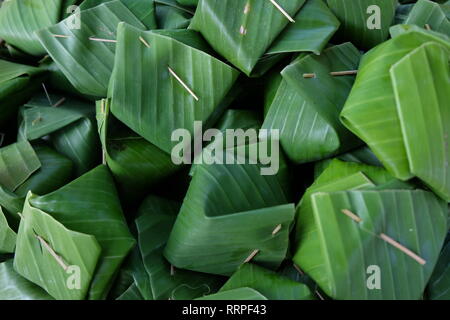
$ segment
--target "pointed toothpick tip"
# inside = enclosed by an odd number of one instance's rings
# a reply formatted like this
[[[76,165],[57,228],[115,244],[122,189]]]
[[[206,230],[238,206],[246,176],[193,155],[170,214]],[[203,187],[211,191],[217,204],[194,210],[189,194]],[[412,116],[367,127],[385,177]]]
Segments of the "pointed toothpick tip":
[[[63,260],[54,250],[41,236],[37,235],[35,235],[35,236],[44,247],[52,256],[62,268],[66,271],[68,268],[68,267],[64,262]]]
[[[356,75],[358,72],[358,70],[349,70],[347,71],[342,71],[334,72],[330,72],[330,75],[333,76],[341,76],[352,75]]]
[[[196,101],[199,101],[199,99],[195,94],[187,85],[172,69],[168,66],[169,73],[181,84]]]
[[[150,48],[150,44],[141,36],[139,36],[139,40],[147,47]]]
[[[70,38],[70,36],[68,35],[52,34],[53,37],[60,38]]]
[[[64,98],[63,96],[61,99],[56,102],[53,106],[54,107],[58,107],[63,104],[66,100],[65,96]]]
[[[89,37],[89,40],[94,41],[102,42],[117,43],[117,40],[110,39],[106,39],[93,37]]]
[[[244,263],[248,263],[249,262],[259,253],[259,249],[254,249],[256,250],[253,250],[249,256],[245,259]]]
[[[358,223],[362,222],[362,219],[358,216],[349,210],[347,209],[342,209],[341,212],[356,222],[358,222]]]
[[[272,232],[273,237],[275,235],[281,230],[282,226],[280,223],[279,226],[278,224]]]
[[[53,104],[50,97],[46,87],[44,83],[42,83],[43,88],[45,92],[47,99],[51,107],[52,105],[53,107]]]
[[[381,239],[398,249],[403,252],[410,257],[420,264],[424,265],[426,264],[426,260],[425,260],[407,248],[396,241],[390,237],[383,233],[379,235]]]
[[[295,21],[281,6],[274,0],[270,0],[271,3],[286,17],[291,23],[295,23]]]
[[[316,78],[316,74],[314,73],[304,73],[303,76],[303,78]]]

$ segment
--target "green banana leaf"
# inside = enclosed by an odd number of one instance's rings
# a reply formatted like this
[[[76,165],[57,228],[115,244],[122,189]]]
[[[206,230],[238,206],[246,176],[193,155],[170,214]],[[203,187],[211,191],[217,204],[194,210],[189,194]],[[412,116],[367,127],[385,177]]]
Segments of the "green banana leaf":
[[[404,57],[425,43],[435,41],[449,47],[449,43],[431,33],[424,30],[415,29],[402,33],[371,50],[363,56],[357,78],[343,109],[341,113],[341,122],[367,144],[390,173],[399,179],[406,180],[413,176],[409,167],[406,150],[403,139],[400,120],[397,112],[396,101],[391,76],[389,72],[392,66]]]
[[[154,0],[120,0],[145,26],[148,29],[156,29],[157,26],[156,21],[155,13]],[[113,0],[85,0],[79,6],[80,10],[84,10],[92,8],[104,3],[112,1]]]
[[[233,129],[238,130],[240,129],[246,131],[249,129],[259,130],[261,126],[261,122],[256,112],[245,110],[231,109],[226,111],[222,117],[214,127],[221,132],[221,135],[215,135],[211,142],[203,148],[200,154],[195,155],[194,162],[191,166],[189,174],[193,176],[200,159],[205,162],[212,161],[213,158],[219,156],[214,153],[219,149],[224,152],[226,152],[227,145],[231,145],[235,146],[240,141],[235,141],[234,135],[229,135],[226,130]],[[250,143],[248,138],[243,141],[246,144]],[[223,157],[220,161],[224,162]]]
[[[10,191],[13,192],[37,170],[42,166],[39,159],[30,143],[27,141],[23,141],[4,147],[0,149],[0,184]]]
[[[354,150],[340,155],[336,157],[337,159],[348,162],[353,162],[367,164],[373,166],[382,167],[381,163],[378,159],[368,147],[366,146]],[[317,178],[328,166],[334,159],[326,159],[315,163],[314,168],[314,177]]]
[[[23,206],[25,198],[20,197],[4,188],[4,187],[0,185],[0,206],[5,210],[4,212],[9,224],[13,230],[17,230],[19,225],[20,218],[18,213],[22,211]]]
[[[450,22],[445,13],[440,5],[434,2],[427,0],[419,0],[413,7],[407,18],[404,22],[406,24],[417,25],[423,28],[427,25],[433,30],[437,31],[450,36]]]
[[[195,8],[191,8],[190,6],[187,6],[176,0],[154,0],[156,6],[157,5],[164,5],[172,7],[186,12],[193,16],[195,13]]]
[[[239,288],[231,290],[225,291],[210,295],[195,299],[197,300],[222,300],[226,301],[233,300],[268,300],[267,298],[257,291],[251,288],[243,287],[244,288]]]
[[[190,271],[174,268],[163,258],[163,251],[173,225],[181,205],[176,202],[153,196],[149,196],[143,202],[138,212],[139,215],[135,222],[138,234],[138,242],[142,259],[149,281],[151,292],[146,295],[155,300],[184,300],[191,299],[212,293],[217,291],[223,283],[222,279],[216,276],[203,274]]]
[[[170,141],[173,131],[180,128],[185,128],[192,134],[194,130],[194,121],[206,121],[218,110],[221,103],[237,78],[238,72],[222,62],[203,52],[193,47],[180,42],[168,36],[151,32],[143,32],[122,22],[118,28],[118,43],[116,59],[109,95],[112,97],[111,110],[116,117],[157,147],[170,154],[172,149],[176,142]],[[172,74],[171,69],[194,93],[198,99],[194,98]],[[149,46],[139,41],[140,36]],[[153,70],[149,77],[148,70]]]
[[[403,4],[399,5],[396,9],[395,18],[394,24],[402,24],[408,17],[414,5],[414,4],[409,3],[407,4]]]
[[[15,248],[16,240],[16,233],[10,228],[1,208],[0,206],[0,254],[7,253],[13,253]]]
[[[155,186],[158,182],[176,172],[180,168],[172,162],[170,155],[161,150],[133,132],[122,124],[110,114],[110,99],[97,101],[97,116],[99,132],[102,144],[105,154],[106,163],[110,169],[118,185],[119,190],[125,197],[135,199],[145,195],[150,187]]]
[[[450,242],[448,236],[446,243],[442,250],[438,261],[434,270],[431,278],[428,284],[427,292],[428,294],[428,298],[432,300],[450,300],[450,292],[449,288],[450,280],[450,263],[449,265],[450,257]]]
[[[199,0],[175,0],[179,3],[183,5],[190,6],[194,6],[198,5]]]
[[[0,59],[0,125],[3,125],[10,119],[20,106],[28,100],[36,89],[40,87],[43,76],[44,69],[10,62]]]
[[[250,263],[246,263],[239,268],[224,285],[219,292],[223,292],[244,287],[249,287],[259,292],[270,300],[310,300],[314,298],[310,290],[306,285],[277,274],[271,271]]]
[[[448,1],[446,2],[441,4],[441,7],[445,14],[448,20],[449,18],[450,20],[450,1]]]
[[[106,166],[99,166],[74,181],[51,193],[43,196],[32,196],[29,200],[32,206],[46,212],[65,226],[75,231],[95,236],[102,250],[96,270],[88,294],[88,299],[101,299],[106,297],[117,271],[124,259],[135,244],[135,240],[130,233],[124,217],[114,184],[113,180]]]
[[[289,230],[294,214],[294,205],[288,203],[288,177],[285,163],[281,162],[277,175],[261,175],[259,164],[202,164],[197,167],[164,252],[165,257],[176,267],[196,271],[222,275],[230,275],[250,256],[255,254],[255,250],[259,250],[253,258],[253,262],[271,269],[277,268],[285,257],[287,252]],[[277,229],[276,233],[272,234]]]
[[[74,165],[74,172],[77,177],[87,172],[92,169],[100,163],[101,155],[95,117],[95,109],[93,103],[57,94],[49,94],[51,102],[55,105],[59,102],[63,102],[59,107],[49,106],[50,103],[44,94],[34,96],[21,110],[20,115],[22,120],[19,130],[19,138],[24,138],[30,140],[34,140],[50,134],[50,140],[56,151],[70,159]]]
[[[191,14],[185,11],[172,6],[169,6],[160,4],[156,4],[156,14],[158,25],[160,29],[184,29],[188,27],[192,18]]]
[[[273,42],[280,33],[290,22],[270,1],[249,0],[230,0],[214,1],[200,0],[191,24],[189,28],[199,31],[216,51],[244,73],[250,75],[257,62],[269,48]],[[278,0],[277,2],[285,11],[290,17],[294,17],[306,0]]]
[[[47,53],[35,35],[34,31],[51,26],[59,21],[64,0],[9,0],[2,3],[0,13],[0,37],[10,44],[29,54],[39,56]]]
[[[450,93],[450,70],[448,66],[450,55],[450,50],[435,42],[430,42],[424,44],[403,58],[393,66],[390,71],[404,142],[411,172],[425,183],[438,195],[450,203],[450,173],[448,169],[448,161],[450,154],[448,147],[448,136],[450,117],[449,103]],[[422,97],[427,97],[425,102]]]
[[[115,40],[116,29],[119,22],[124,21],[138,28],[146,29],[142,23],[120,0],[106,2],[94,8],[81,11],[82,20],[80,29],[70,29],[64,20],[57,24],[45,29],[39,30],[36,34],[48,53],[74,87],[83,94],[102,97],[106,96],[110,76],[113,68],[116,43],[90,40],[92,38],[111,40]],[[54,37],[59,35],[64,37]]]
[[[302,249],[295,255],[294,260],[302,269],[314,279],[325,293],[335,299],[420,299],[432,272],[447,231],[447,205],[431,193],[420,190],[389,190],[387,191],[364,191],[318,192],[311,195],[313,219],[303,219],[303,224],[310,224],[305,229],[311,228],[311,223],[317,226],[316,234],[302,240]],[[386,234],[425,260],[423,265],[395,247],[382,240],[380,233]],[[373,266],[379,271],[379,287],[370,288],[370,271]],[[363,220],[357,223],[342,213],[342,209],[348,209]]]
[[[340,0],[327,0],[328,5],[333,12],[340,21],[341,25],[337,35],[343,40],[351,42],[361,49],[369,49],[381,43],[387,39],[389,34],[389,28],[394,21],[395,12],[398,2],[397,0],[360,0],[356,1]],[[379,26],[375,25],[373,29],[368,27],[373,21],[374,14],[378,15],[380,22]],[[371,10],[373,6],[377,6],[379,10],[375,11]]]
[[[270,106],[262,128],[266,129],[279,130],[281,145],[288,156],[294,163],[303,163],[322,159],[355,147],[361,143],[339,122],[339,114],[344,104],[353,83],[353,76],[336,77],[331,76],[329,72],[338,71],[353,70],[357,68],[360,57],[358,50],[349,43],[348,43],[326,49],[320,56],[312,55],[302,55],[281,72],[283,78],[273,99],[269,100]],[[306,73],[315,73],[315,79],[302,77]]]
[[[23,183],[13,192],[20,197],[25,197],[29,190],[36,194],[45,194],[53,191],[61,187],[70,181],[72,176],[72,170],[73,166],[71,161],[69,159],[43,144],[39,144],[32,146],[41,164],[40,168],[36,171]]]
[[[131,284],[129,288],[120,295],[116,300],[134,300],[132,301],[140,300],[144,300],[140,293],[138,288],[137,287],[135,283]]]
[[[83,299],[88,291],[91,280],[94,274],[96,265],[100,255],[101,249],[94,236],[72,231],[46,213],[30,205],[29,200],[33,195],[29,193],[25,202],[18,234],[14,262],[14,268],[19,274],[43,288],[54,298],[67,300],[78,299]],[[72,274],[70,267],[78,269],[79,273]],[[73,284],[71,283],[72,277],[76,277]],[[33,264],[29,263],[31,257]]]
[[[288,52],[312,52],[316,54],[320,54],[339,27],[340,23],[325,3],[321,0],[307,0],[304,5],[297,14],[295,18],[295,23],[291,24],[281,33],[267,52],[269,54]]]
[[[7,260],[7,261],[0,263],[0,282],[2,285],[0,288],[0,300],[53,300],[53,298],[49,295],[43,289],[19,275],[13,268],[13,260]]]

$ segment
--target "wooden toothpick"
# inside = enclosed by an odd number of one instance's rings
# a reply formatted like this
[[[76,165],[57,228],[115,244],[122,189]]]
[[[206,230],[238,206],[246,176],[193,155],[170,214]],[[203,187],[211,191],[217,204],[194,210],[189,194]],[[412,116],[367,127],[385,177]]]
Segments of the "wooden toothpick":
[[[175,267],[172,265],[170,265],[170,275],[173,276],[175,275]]]
[[[199,101],[199,99],[195,94],[179,76],[168,66],[168,69],[170,73],[189,93],[196,101]]]
[[[315,78],[316,76],[316,74],[314,73],[304,73],[303,76],[303,78]]]
[[[259,249],[254,249],[256,250],[253,250],[251,254],[245,259],[244,263],[248,263],[249,262],[259,253]]]
[[[118,41],[116,40],[109,39],[97,38],[93,37],[89,37],[89,40],[93,41],[106,42],[115,43]]]
[[[141,36],[140,35],[139,39],[146,47],[150,48],[150,46],[148,42]]]
[[[52,34],[53,37],[60,38],[70,38],[70,36],[68,35],[62,35],[56,34]]]
[[[286,17],[291,23],[295,23],[295,21],[281,6],[274,0],[270,0],[271,3]]]
[[[272,232],[273,237],[275,235],[281,230],[282,226],[281,224],[277,225],[276,227]]]
[[[430,30],[432,30],[430,25],[429,24],[425,24],[425,29]]]
[[[39,240],[42,245],[55,259],[60,266],[66,271],[68,267],[64,262],[62,258],[57,254],[43,238],[38,235],[35,235],[35,237]]]
[[[358,216],[349,210],[347,209],[342,209],[341,212],[349,217],[356,222],[360,223],[361,221],[362,223],[362,219]]]
[[[41,121],[42,121],[42,117],[38,116],[40,117],[37,118],[32,121],[32,126],[33,126],[37,123]]]
[[[352,75],[356,75],[358,71],[356,70],[349,70],[347,71],[342,71],[334,72],[330,72],[330,75],[333,76],[339,76]]]
[[[45,92],[47,98],[50,105],[51,107],[53,104],[46,88],[45,84],[43,82],[42,85]]]
[[[419,264],[424,265],[426,264],[426,261],[422,258],[413,252],[390,237],[383,233],[379,234],[380,238],[388,243],[406,254],[413,259],[419,263]]]
[[[53,107],[58,107],[63,104],[66,100],[66,98],[64,97],[62,98],[53,105]]]

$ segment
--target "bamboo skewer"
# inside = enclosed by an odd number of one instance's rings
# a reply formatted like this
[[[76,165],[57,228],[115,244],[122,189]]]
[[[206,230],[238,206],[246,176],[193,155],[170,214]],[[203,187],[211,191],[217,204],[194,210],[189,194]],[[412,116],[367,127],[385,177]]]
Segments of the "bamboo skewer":
[[[430,31],[432,30],[430,25],[429,24],[425,24],[425,29],[426,29]]]
[[[171,75],[183,86],[196,101],[199,101],[199,99],[195,94],[187,85],[169,66],[168,65],[168,69]]]
[[[69,269],[68,268],[68,267],[64,262],[62,258],[57,254],[43,238],[38,235],[35,235],[35,237],[39,240],[42,245],[55,259],[60,266],[65,270]]]
[[[295,21],[281,6],[274,0],[270,0],[271,3],[286,17],[291,23],[295,23]]]
[[[53,34],[52,36],[58,38],[70,38],[70,36],[66,35]]]
[[[314,73],[304,73],[303,76],[303,78],[316,78],[316,74]]]
[[[349,217],[353,220],[359,223],[360,222],[362,222],[362,219],[352,212],[350,210],[346,209],[343,209],[340,211]]]

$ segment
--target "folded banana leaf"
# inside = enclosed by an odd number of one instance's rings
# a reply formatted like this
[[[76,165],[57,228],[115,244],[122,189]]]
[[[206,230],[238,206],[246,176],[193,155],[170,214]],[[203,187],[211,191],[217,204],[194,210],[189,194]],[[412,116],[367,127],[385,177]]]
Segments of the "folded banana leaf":
[[[189,13],[184,10],[179,9],[175,7],[156,3],[156,16],[159,29],[184,29],[188,27],[192,18],[192,14]]]
[[[154,0],[120,0],[145,26],[148,29],[156,29],[156,22]],[[113,0],[85,0],[79,6],[80,10],[84,10],[95,7],[103,3],[110,2]]]
[[[448,169],[450,154],[448,147],[448,136],[450,117],[449,103],[450,99],[450,70],[448,66],[450,50],[435,42],[429,42],[416,49],[396,63],[390,70],[395,96],[398,114],[411,173],[420,179],[438,195],[448,202],[450,201],[450,173]],[[410,90],[413,85],[415,90]],[[427,97],[426,101],[421,97]]]
[[[18,233],[14,261],[14,268],[19,274],[43,288],[55,299],[72,300],[85,298],[101,252],[101,248],[94,236],[74,231],[69,229],[46,213],[32,206],[28,200],[34,196],[29,192],[22,213],[22,217]],[[33,264],[29,263],[30,256],[33,260]],[[70,269],[77,270],[74,272]]]
[[[195,299],[198,300],[218,300],[218,301],[222,300],[226,301],[233,300],[249,300],[247,301],[256,300],[268,300],[267,298],[257,291],[251,288],[243,287],[244,288],[239,288],[221,292],[214,294]]]
[[[339,122],[339,115],[355,78],[351,76],[338,77],[330,75],[330,72],[353,70],[358,67],[360,53],[351,43],[346,43],[326,49],[320,56],[312,55],[301,55],[281,72],[283,78],[273,99],[268,100],[270,106],[263,125],[263,129],[278,129],[280,133],[280,140],[284,150],[290,159],[296,163],[303,163],[322,159],[358,146],[360,142]],[[302,77],[307,73],[316,75],[313,79]]]
[[[434,34],[421,29],[411,29],[398,35],[373,49],[364,56],[354,85],[341,113],[342,123],[367,144],[390,173],[399,179],[406,180],[413,176],[410,170],[407,154],[403,138],[401,120],[398,115],[396,98],[390,70],[393,65],[422,45],[430,41],[440,43],[450,49],[450,43]],[[435,90],[441,90],[447,83],[433,83],[426,87]],[[414,84],[414,78],[406,80]],[[427,91],[426,96],[435,94]],[[421,104],[420,100],[415,103]]]
[[[106,96],[109,81],[114,64],[116,33],[117,25],[122,21],[141,29],[146,29],[142,23],[120,0],[103,3],[96,7],[81,11],[82,16],[80,29],[70,29],[65,20],[57,24],[36,32],[37,36],[44,47],[66,77],[77,90],[84,94],[102,97]]]
[[[196,271],[222,275],[230,275],[247,260],[252,258],[255,263],[271,269],[277,268],[285,257],[287,252],[289,231],[294,214],[294,204],[289,204],[288,179],[285,162],[281,162],[279,172],[274,175],[260,175],[261,164],[202,164],[197,167],[164,252],[165,257],[176,267]]]
[[[314,298],[309,288],[304,284],[292,280],[283,276],[279,275],[274,272],[250,263],[246,263],[237,270],[222,287],[219,292],[223,292],[244,287],[249,287],[259,292],[270,300],[310,300]]]
[[[0,300],[53,300],[53,298],[45,292],[45,290],[31,282],[21,276],[14,270],[13,265],[13,260],[7,260],[7,261],[0,263],[0,282],[2,285],[0,288]]]
[[[0,254],[7,253],[13,253],[15,248],[16,240],[16,233],[10,228],[1,208],[0,209]]]
[[[394,21],[395,13],[398,2],[397,0],[360,0],[356,1],[340,0],[327,0],[328,5],[333,12],[341,22],[341,26],[338,32],[340,39],[351,42],[361,49],[369,49],[381,43],[387,39],[389,34],[389,28]]]
[[[321,0],[307,0],[295,17],[295,23],[291,24],[281,33],[267,52],[269,54],[288,52],[312,52],[316,54],[320,54],[339,27],[340,23],[325,3]]]
[[[180,168],[172,162],[170,155],[161,150],[133,132],[122,124],[110,114],[110,100],[107,99],[97,102],[97,116],[99,132],[105,154],[105,160],[118,185],[120,192],[127,198],[136,199],[148,193],[148,189],[156,184],[161,180],[176,172]]]
[[[101,254],[88,294],[88,299],[100,299],[105,298],[112,284],[114,278],[122,262],[134,245],[135,241],[130,232],[126,223],[117,194],[113,180],[106,166],[99,166],[74,181],[51,193],[43,196],[33,196],[28,200],[33,207],[46,212],[65,226],[75,231],[94,236],[101,248]]]
[[[194,162],[191,167],[189,174],[192,176],[199,162],[212,162],[216,159],[222,162],[226,162],[223,157],[226,153],[227,146],[231,145],[236,146],[240,143],[248,144],[251,143],[250,139],[245,139],[242,142],[237,140],[233,134],[227,134],[227,130],[233,129],[246,131],[250,129],[258,130],[261,126],[261,121],[255,111],[231,109],[226,111],[222,117],[214,127],[221,132],[208,139],[213,142],[211,142],[203,148],[200,154],[195,155]],[[221,157],[220,152],[223,152]]]
[[[175,268],[168,263],[163,256],[163,251],[172,227],[174,223],[180,207],[179,203],[155,196],[149,196],[143,202],[138,212],[139,216],[135,222],[138,234],[138,242],[143,263],[149,282],[150,293],[141,294],[155,300],[186,300],[195,298],[215,292],[216,292],[223,283],[221,277],[193,272]]]
[[[427,0],[419,0],[413,7],[404,22],[406,24],[417,25],[423,28],[430,28],[434,31],[440,32],[450,37],[450,22],[441,6],[434,2]]]
[[[428,285],[427,291],[429,300],[450,300],[450,292],[449,288],[450,284],[450,263],[449,265],[450,257],[450,245],[449,236],[447,236],[446,243],[441,252],[440,256]]]
[[[291,22],[273,3],[267,1],[230,0],[214,1],[200,0],[191,24],[189,28],[199,31],[214,49],[231,63],[249,76],[257,63],[283,29]],[[304,0],[277,0],[277,2],[290,17],[291,20],[306,1]],[[264,17],[264,21],[260,20]]]
[[[57,94],[49,94],[50,102],[46,96],[42,94],[36,96],[21,108],[20,113],[21,123],[19,129],[19,139],[35,140],[50,135],[50,140],[56,151],[70,159],[73,163],[74,167],[74,172],[77,177],[89,171],[99,164],[101,156],[100,147],[96,125],[95,114],[95,108],[93,103]]]
[[[316,234],[303,239],[301,251],[297,252],[294,261],[315,280],[325,293],[335,299],[420,299],[438,258],[447,230],[447,205],[429,192],[418,190],[389,190],[387,191],[365,191],[317,192],[311,195],[312,213],[313,217],[307,220],[303,219],[303,224],[313,224],[317,226]],[[424,262],[419,262],[398,248],[385,241],[386,235],[421,258]],[[370,269],[378,270],[379,282],[375,288],[371,287]],[[359,222],[353,220],[342,213],[345,208],[359,217]]]
[[[135,283],[131,284],[129,288],[120,295],[116,300],[131,300],[133,301],[144,300],[144,299],[140,293],[138,288],[137,287]]]
[[[12,45],[29,54],[38,56],[46,54],[46,52],[34,32],[35,31],[48,27],[58,22],[62,15],[64,0],[42,0],[38,1],[32,0],[10,0],[2,3],[0,14],[0,37]]]
[[[0,125],[4,125],[17,110],[19,106],[26,102],[31,96],[40,86],[44,75],[45,69],[10,62],[0,59]]]
[[[118,43],[116,61],[109,93],[111,97],[111,111],[119,119],[140,135],[162,150],[170,154],[173,146],[177,143],[171,140],[173,131],[184,127],[192,134],[194,130],[194,121],[206,121],[219,110],[220,104],[230,90],[238,75],[237,71],[206,53],[190,45],[197,45],[201,40],[194,40],[199,36],[189,31],[180,31],[191,36],[186,37],[187,44],[178,41],[181,37],[180,33],[176,39],[168,34],[160,34],[153,32],[144,32],[121,22],[118,28]]]
[[[7,146],[0,149],[0,184],[10,191],[13,192],[37,170],[41,167],[41,164],[38,157],[30,143],[27,141],[22,141]]]
[[[183,5],[190,6],[194,6],[198,5],[199,0],[175,0],[179,3]]]

